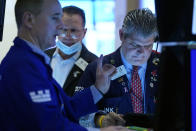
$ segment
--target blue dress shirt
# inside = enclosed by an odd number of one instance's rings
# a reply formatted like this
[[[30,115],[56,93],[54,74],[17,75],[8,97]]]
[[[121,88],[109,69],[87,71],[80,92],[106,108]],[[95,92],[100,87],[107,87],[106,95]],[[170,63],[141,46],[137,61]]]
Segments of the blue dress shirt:
[[[144,113],[146,113],[145,106],[145,76],[147,64],[147,62],[145,63],[140,66],[139,67],[138,72],[141,82],[142,88],[142,92],[144,100]],[[131,85],[131,71],[133,67],[130,63],[128,63],[123,55],[122,51],[122,47],[120,50],[120,51],[122,62],[125,67],[125,68],[127,72],[127,73],[126,75],[129,82],[128,85],[130,91]]]

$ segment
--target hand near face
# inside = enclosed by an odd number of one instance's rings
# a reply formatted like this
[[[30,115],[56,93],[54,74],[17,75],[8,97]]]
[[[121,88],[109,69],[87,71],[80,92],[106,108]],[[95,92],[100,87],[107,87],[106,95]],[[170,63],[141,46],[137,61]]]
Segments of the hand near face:
[[[96,74],[96,78],[95,87],[104,94],[109,90],[111,78],[112,74],[114,73],[116,68],[113,65],[109,64],[102,65],[103,61],[103,56],[102,54],[98,60]]]
[[[118,126],[124,126],[126,121],[122,118],[120,114],[117,114],[113,112],[108,113],[103,119],[102,122],[102,127],[115,126],[113,125]]]

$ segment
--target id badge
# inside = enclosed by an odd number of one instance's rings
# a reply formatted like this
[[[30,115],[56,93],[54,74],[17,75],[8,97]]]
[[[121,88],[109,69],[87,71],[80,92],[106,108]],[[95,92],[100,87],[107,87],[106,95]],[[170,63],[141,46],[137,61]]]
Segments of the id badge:
[[[86,62],[83,58],[79,58],[75,63],[82,71],[84,71],[88,64],[88,62]]]
[[[111,78],[111,80],[114,80],[126,74],[127,72],[124,66],[125,65],[122,65],[116,68],[116,72]]]

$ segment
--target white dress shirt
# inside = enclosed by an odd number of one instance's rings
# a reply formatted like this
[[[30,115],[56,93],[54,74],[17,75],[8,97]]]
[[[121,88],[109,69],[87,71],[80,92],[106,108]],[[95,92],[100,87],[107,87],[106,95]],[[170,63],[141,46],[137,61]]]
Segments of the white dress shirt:
[[[62,58],[58,52],[59,49],[57,48],[52,58],[51,62],[51,66],[53,70],[53,78],[59,83],[62,88],[63,88],[63,86],[70,72],[79,56],[80,56],[81,50],[77,52],[77,53],[70,58],[65,60]]]

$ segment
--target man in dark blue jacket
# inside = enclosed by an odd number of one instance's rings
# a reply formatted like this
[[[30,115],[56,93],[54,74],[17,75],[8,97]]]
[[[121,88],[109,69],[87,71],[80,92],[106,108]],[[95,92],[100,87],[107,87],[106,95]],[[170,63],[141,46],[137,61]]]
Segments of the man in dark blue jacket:
[[[103,64],[113,64],[117,69],[117,73],[112,77],[109,91],[106,94],[102,100],[97,103],[100,110],[104,110],[107,112],[114,112],[122,114],[131,113],[154,113],[157,101],[157,95],[159,71],[159,60],[160,54],[156,52],[152,51],[153,44],[158,35],[156,23],[156,19],[153,13],[148,9],[138,9],[130,11],[126,16],[122,28],[119,32],[120,38],[122,42],[121,47],[114,52],[104,57]],[[95,82],[96,74],[95,70],[97,66],[96,61],[88,65],[78,85],[80,87],[87,87]],[[132,70],[136,68],[138,70]]]
[[[97,81],[89,88],[82,93],[70,98],[66,96],[60,86],[52,77],[52,71],[49,65],[49,60],[47,55],[42,50],[49,48],[55,44],[56,37],[63,26],[61,18],[62,16],[62,10],[58,0],[17,0],[15,7],[15,13],[18,30],[18,37],[15,38],[14,43],[0,65],[0,131],[59,131],[85,131],[88,129],[79,126],[78,121],[79,117],[95,111],[97,110],[95,105],[102,97],[101,93],[105,94],[109,88],[109,84],[106,80],[115,69],[112,65],[102,65],[103,56],[99,59],[97,71]],[[108,128],[102,128],[101,131],[119,130],[127,130],[126,128],[120,127],[110,127]],[[89,128],[88,130],[98,130]]]

